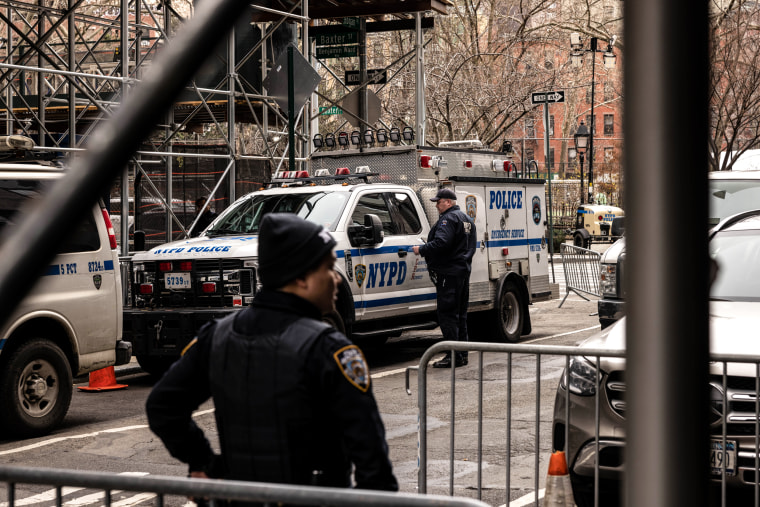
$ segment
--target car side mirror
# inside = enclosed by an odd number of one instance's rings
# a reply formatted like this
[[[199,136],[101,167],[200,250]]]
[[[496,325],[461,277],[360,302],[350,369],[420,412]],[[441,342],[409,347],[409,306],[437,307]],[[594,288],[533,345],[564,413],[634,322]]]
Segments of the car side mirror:
[[[134,247],[135,251],[145,251],[145,232],[141,230],[134,231]]]
[[[357,247],[364,246],[372,246],[383,242],[384,238],[384,233],[382,223],[377,215],[371,214],[364,215],[364,225],[354,225],[347,227],[348,235],[351,246]]]

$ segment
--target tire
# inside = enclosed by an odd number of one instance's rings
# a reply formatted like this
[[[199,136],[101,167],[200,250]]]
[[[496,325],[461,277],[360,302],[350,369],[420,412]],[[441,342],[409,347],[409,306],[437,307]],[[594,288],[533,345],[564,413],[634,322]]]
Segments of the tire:
[[[156,379],[160,379],[164,374],[178,358],[162,356],[156,356],[136,355],[137,362],[144,371]]]
[[[584,239],[583,235],[579,233],[575,233],[573,239],[573,245],[577,247],[588,249],[590,248],[591,241],[590,237],[589,239]]]
[[[338,311],[334,310],[328,314],[322,316],[322,321],[328,323],[337,330],[346,335],[346,329],[345,325],[344,320]]]
[[[593,478],[581,478],[571,472],[570,477],[574,500],[577,507],[595,507],[594,498],[594,483]],[[599,505],[607,507],[618,507],[622,505],[621,495],[622,491],[620,483],[615,481],[601,479],[599,486]]]
[[[73,384],[72,372],[67,358],[59,346],[51,341],[43,338],[35,338],[27,341],[5,358],[0,376],[0,417],[6,430],[15,435],[23,437],[31,437],[40,436],[48,433],[63,421],[72,400]]]
[[[513,282],[509,281],[505,281],[502,288],[498,306],[494,309],[495,313],[496,327],[497,336],[500,341],[513,343],[518,341],[522,333],[524,325],[523,301],[518,286]]]

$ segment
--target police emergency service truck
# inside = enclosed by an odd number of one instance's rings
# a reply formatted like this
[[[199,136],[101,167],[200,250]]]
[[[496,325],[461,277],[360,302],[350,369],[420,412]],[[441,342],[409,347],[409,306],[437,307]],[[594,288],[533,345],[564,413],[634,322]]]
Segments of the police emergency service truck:
[[[264,214],[271,212],[292,212],[323,226],[336,237],[337,270],[341,277],[336,314],[326,317],[355,340],[380,342],[405,330],[436,328],[436,297],[424,257],[415,256],[411,247],[422,244],[438,214],[430,199],[442,185],[456,191],[459,207],[475,221],[479,244],[472,263],[469,307],[472,339],[491,337],[512,342],[531,332],[528,304],[551,297],[548,269],[544,180],[516,178],[511,171],[514,167],[501,153],[450,149],[422,149],[413,146],[332,152],[312,156],[312,170],[277,173],[270,187],[241,197],[219,216],[200,237],[174,242],[134,255],[132,262],[131,297],[124,310],[124,334],[133,344],[135,356],[146,371],[158,376],[175,360],[203,323],[249,305],[256,293],[258,229]]]
[[[82,222],[74,226],[64,242],[58,248],[57,255],[39,278],[30,280],[35,287],[19,304],[10,317],[0,328],[0,426],[3,432],[21,436],[39,436],[55,428],[65,417],[72,397],[73,377],[118,364],[127,363],[132,358],[129,343],[122,341],[122,296],[116,240],[108,213],[101,201]],[[38,197],[51,182],[66,176],[63,168],[52,163],[6,163],[13,158],[36,160],[32,155],[33,140],[19,136],[0,137],[0,148],[4,161],[0,166],[0,232],[5,233],[17,223],[25,205]]]

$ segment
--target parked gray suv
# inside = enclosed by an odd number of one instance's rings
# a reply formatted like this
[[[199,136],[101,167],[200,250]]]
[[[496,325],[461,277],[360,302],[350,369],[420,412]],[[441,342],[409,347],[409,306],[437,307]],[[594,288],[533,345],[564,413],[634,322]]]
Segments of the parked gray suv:
[[[578,356],[572,357],[557,389],[553,420],[553,445],[556,450],[566,450],[576,504],[580,507],[593,505],[594,493],[595,459],[599,460],[600,505],[614,505],[626,463],[624,459],[626,404],[625,360],[620,358],[591,357],[584,355],[583,349],[621,350],[625,348],[625,318],[580,344]],[[728,354],[760,357],[760,341],[757,336],[760,323],[760,209],[734,215],[720,222],[710,233],[709,252],[718,265],[717,276],[710,289],[710,354]],[[753,489],[757,476],[756,459],[760,436],[756,432],[757,412],[760,408],[758,396],[755,363],[728,363],[725,384],[723,378],[723,363],[711,361],[709,368],[711,400],[711,464],[713,480],[721,480],[725,463],[726,485]],[[596,449],[595,413],[597,396],[599,400],[598,457]],[[723,449],[723,427],[727,446]],[[598,376],[599,391],[595,388]]]

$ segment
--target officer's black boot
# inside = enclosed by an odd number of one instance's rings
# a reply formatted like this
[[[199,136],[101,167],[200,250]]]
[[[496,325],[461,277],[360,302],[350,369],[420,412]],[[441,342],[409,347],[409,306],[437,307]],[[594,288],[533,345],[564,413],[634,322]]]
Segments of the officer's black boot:
[[[459,352],[456,354],[456,358],[455,367],[457,367],[464,366],[468,364],[468,352],[464,351],[466,352]]]
[[[444,357],[440,360],[434,363],[433,362],[433,367],[436,368],[450,368],[452,363],[451,358],[450,352],[447,352]]]

